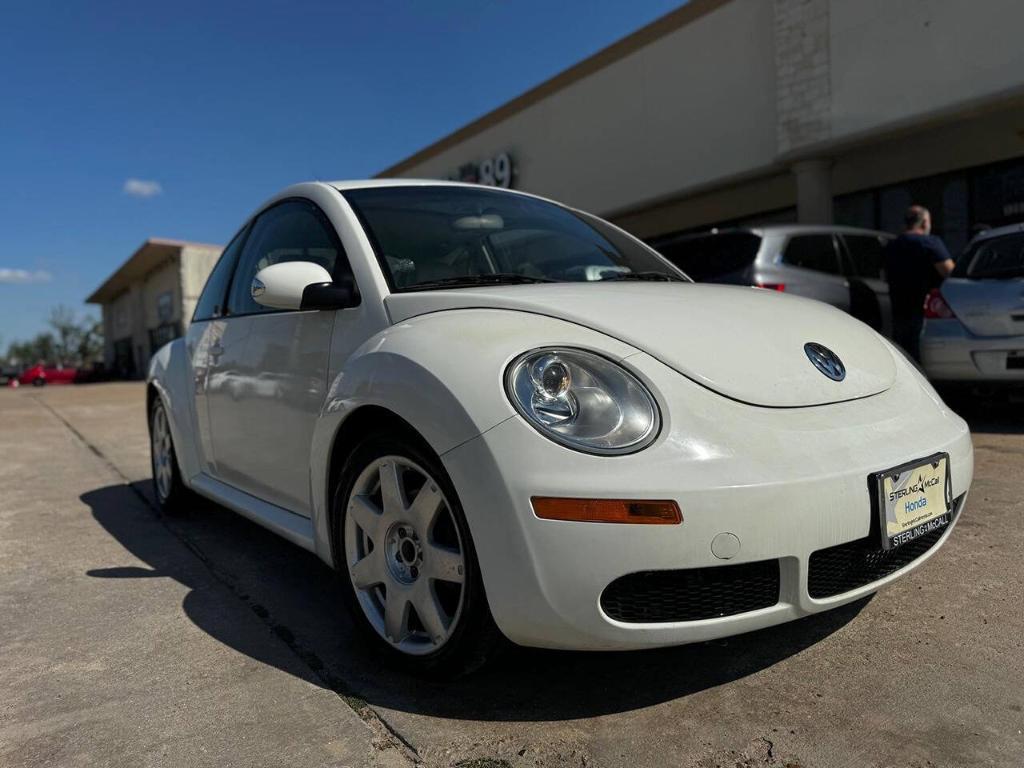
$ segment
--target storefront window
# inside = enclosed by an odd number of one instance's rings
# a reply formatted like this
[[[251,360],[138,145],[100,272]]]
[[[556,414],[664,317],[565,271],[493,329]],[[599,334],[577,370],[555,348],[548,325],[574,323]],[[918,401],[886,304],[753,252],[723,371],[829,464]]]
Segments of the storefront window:
[[[876,197],[874,191],[865,191],[836,197],[833,202],[833,208],[834,222],[839,225],[870,229],[876,229],[878,225],[876,219]]]
[[[1013,163],[980,169],[975,172],[972,187],[972,206],[974,217],[974,224],[986,224],[990,226],[1000,226],[1024,220],[1024,161],[1013,161]]]

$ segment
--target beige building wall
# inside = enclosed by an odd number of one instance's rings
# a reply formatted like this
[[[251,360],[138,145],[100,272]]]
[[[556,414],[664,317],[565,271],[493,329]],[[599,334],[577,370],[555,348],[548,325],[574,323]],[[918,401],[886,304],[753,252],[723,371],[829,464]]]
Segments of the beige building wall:
[[[457,145],[400,173],[409,177],[445,178],[464,163],[507,151],[514,157],[515,186],[602,213],[634,207],[638,202],[677,193],[682,182],[692,187],[770,164],[775,154],[774,103],[774,67],[771,30],[772,5],[761,0],[733,0],[668,34]],[[694,6],[712,5],[694,0]]]
[[[179,310],[183,333],[188,328],[195,309],[196,304],[208,277],[212,271],[221,253],[221,248],[194,245],[188,245],[183,248],[179,261],[180,265],[180,278],[179,282],[180,302]]]
[[[855,0],[830,0],[829,5],[830,52],[831,129],[832,137],[845,137],[964,108],[1012,94],[1019,94],[1024,86],[1024,48],[1020,41],[1024,20],[1024,4],[1018,0]]]
[[[188,328],[199,295],[221,252],[220,247],[166,240],[148,240],[89,300],[101,304],[105,337],[105,359],[109,367],[116,368],[115,344],[130,340],[132,361],[136,375],[144,375],[154,347]]]
[[[153,329],[162,324],[181,321],[181,288],[179,276],[179,265],[180,257],[171,257],[162,266],[148,273],[140,284],[142,319],[142,330],[148,334],[148,330]],[[160,316],[161,311],[168,313],[164,317]]]
[[[1024,3],[1019,0],[952,1],[944,0],[692,0],[687,5],[381,174],[431,178],[450,178],[461,166],[507,152],[514,158],[514,187],[558,199],[609,217],[644,236],[793,208],[802,221],[831,221],[833,195],[1024,154],[1024,47],[1016,40],[1024,23]]]

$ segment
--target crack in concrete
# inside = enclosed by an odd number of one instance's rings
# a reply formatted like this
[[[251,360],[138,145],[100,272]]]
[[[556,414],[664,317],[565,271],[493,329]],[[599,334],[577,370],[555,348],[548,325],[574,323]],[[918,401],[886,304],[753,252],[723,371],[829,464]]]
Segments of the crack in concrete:
[[[92,453],[151,511],[168,533],[180,541],[236,599],[244,603],[317,679],[343,701],[374,732],[374,746],[380,750],[395,749],[409,764],[418,768],[425,765],[416,748],[384,720],[369,703],[353,693],[340,677],[334,675],[314,652],[304,647],[286,625],[276,621],[268,610],[238,589],[230,573],[218,567],[214,562],[188,534],[175,528],[145,494],[138,490],[132,482],[102,450],[92,442],[55,408],[40,397],[34,395],[30,398],[48,412],[70,432],[75,440]]]

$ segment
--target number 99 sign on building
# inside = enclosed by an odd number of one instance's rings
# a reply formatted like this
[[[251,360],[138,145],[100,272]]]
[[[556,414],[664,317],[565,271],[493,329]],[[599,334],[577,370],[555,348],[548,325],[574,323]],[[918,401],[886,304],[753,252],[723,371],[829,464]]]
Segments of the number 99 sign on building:
[[[477,162],[467,163],[461,166],[451,180],[505,188],[512,188],[513,168],[512,159],[509,153],[503,152]]]

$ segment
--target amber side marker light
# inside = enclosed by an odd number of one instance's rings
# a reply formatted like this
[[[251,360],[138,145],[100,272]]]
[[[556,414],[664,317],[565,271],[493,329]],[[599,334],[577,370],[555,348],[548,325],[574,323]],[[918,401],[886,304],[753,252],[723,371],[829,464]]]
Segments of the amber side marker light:
[[[536,515],[541,519],[588,522],[640,524],[678,524],[682,522],[682,514],[676,502],[668,500],[626,500],[538,497],[533,497],[531,501]]]

